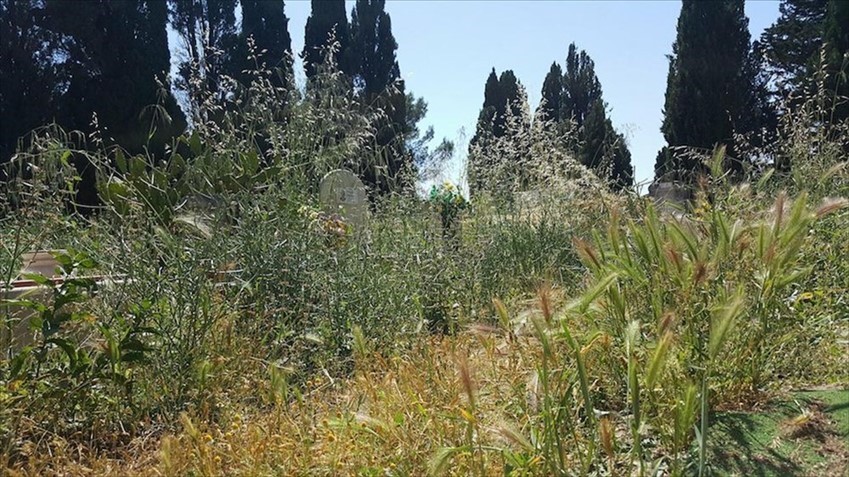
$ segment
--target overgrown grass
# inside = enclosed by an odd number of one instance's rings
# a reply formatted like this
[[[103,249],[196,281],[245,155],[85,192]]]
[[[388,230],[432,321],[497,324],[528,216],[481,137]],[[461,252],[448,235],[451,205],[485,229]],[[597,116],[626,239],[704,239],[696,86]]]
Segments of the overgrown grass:
[[[118,150],[82,151],[78,139],[48,127],[18,157],[19,175],[7,186],[0,232],[0,269],[4,286],[16,277],[23,251],[60,247],[65,283],[47,284],[48,300],[3,301],[0,310],[5,337],[22,328],[32,341],[6,339],[0,364],[0,441],[3,467],[11,474],[315,475],[702,475],[722,467],[715,446],[726,438],[710,423],[728,421],[715,411],[754,409],[790,387],[806,384],[847,386],[849,315],[845,278],[849,273],[847,160],[809,125],[783,139],[792,173],[765,173],[744,184],[730,184],[716,165],[690,210],[680,216],[658,213],[648,199],[613,193],[562,153],[551,138],[527,135],[531,174],[496,194],[476,198],[447,230],[438,207],[408,191],[373,197],[366,223],[348,224],[323,211],[316,197],[318,178],[331,169],[345,167],[361,172],[379,164],[368,159],[372,111],[362,111],[332,75],[301,96],[273,89],[261,77],[236,103],[215,108],[217,121],[202,124],[175,144],[167,158],[128,157]],[[103,208],[89,219],[68,214],[76,176],[71,161],[84,155],[97,167]],[[565,167],[558,174],[546,161],[555,156]],[[111,277],[97,284],[84,278],[92,274]],[[845,453],[823,456],[828,466]],[[28,329],[22,311],[36,317]],[[720,149],[708,164],[723,163]]]

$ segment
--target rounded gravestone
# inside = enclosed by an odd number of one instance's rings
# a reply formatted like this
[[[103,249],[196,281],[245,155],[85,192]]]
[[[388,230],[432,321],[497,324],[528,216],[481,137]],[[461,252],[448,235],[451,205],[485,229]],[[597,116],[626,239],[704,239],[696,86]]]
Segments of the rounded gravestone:
[[[326,213],[337,214],[341,216],[356,229],[365,224],[368,212],[366,190],[361,180],[349,170],[332,170],[324,176],[320,182],[319,199],[323,209]]]

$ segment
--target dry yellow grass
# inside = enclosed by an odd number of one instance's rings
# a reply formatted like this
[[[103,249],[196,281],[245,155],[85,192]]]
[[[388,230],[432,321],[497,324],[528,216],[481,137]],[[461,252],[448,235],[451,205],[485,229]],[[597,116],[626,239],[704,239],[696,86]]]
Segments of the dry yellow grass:
[[[9,475],[202,475],[425,475],[430,461],[440,448],[465,444],[472,428],[472,440],[481,446],[513,446],[521,437],[515,433],[526,423],[522,408],[534,400],[533,377],[540,346],[529,336],[509,337],[500,330],[480,325],[452,337],[430,339],[403,356],[387,358],[374,353],[357,361],[355,374],[348,379],[332,381],[320,376],[309,382],[304,393],[287,404],[265,407],[244,405],[227,409],[215,424],[204,422],[198,414],[180,416],[182,431],[135,439],[119,456],[94,455],[82,449],[73,449],[63,442],[43,443],[39,456],[33,456],[27,467],[9,470]],[[503,475],[503,462],[498,452],[475,452],[475,456],[461,452],[452,456],[448,475],[486,474]],[[462,361],[468,363],[468,382],[465,386],[460,371]],[[266,382],[254,382],[258,393],[265,392]],[[468,385],[475,396],[474,407],[469,401]]]

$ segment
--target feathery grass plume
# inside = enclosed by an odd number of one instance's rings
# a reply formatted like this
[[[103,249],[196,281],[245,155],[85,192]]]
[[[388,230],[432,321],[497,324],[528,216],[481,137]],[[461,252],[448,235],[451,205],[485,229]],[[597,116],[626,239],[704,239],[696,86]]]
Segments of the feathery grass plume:
[[[591,245],[583,239],[576,237],[573,241],[573,245],[584,263],[594,271],[601,269],[601,263]]]
[[[522,451],[531,452],[534,450],[534,446],[523,433],[513,426],[503,422],[494,426],[492,429],[495,433],[507,441],[519,447]]]
[[[619,275],[619,271],[614,271],[599,280],[580,298],[578,310],[579,313],[585,313],[590,305],[600,296],[607,291],[607,289],[617,282]]]
[[[785,212],[785,204],[787,197],[785,192],[781,192],[777,196],[774,207],[774,224],[772,230],[772,234],[774,237],[778,235],[781,228],[782,222]]]
[[[160,442],[160,450],[159,452],[160,462],[162,469],[162,474],[165,476],[177,475],[173,459],[174,453],[173,446],[174,448],[173,439],[171,436],[165,435]]]
[[[537,293],[538,295],[540,305],[540,309],[542,312],[546,324],[550,326],[552,322],[552,318],[553,314],[551,300],[551,290],[549,285],[544,285],[539,288]]]
[[[656,383],[662,369],[666,362],[668,352],[673,340],[673,333],[670,331],[666,331],[658,342],[650,360],[646,377],[646,386],[650,389],[654,389]]]
[[[661,319],[658,324],[658,333],[662,336],[667,332],[672,330],[676,323],[676,317],[675,313],[671,311],[667,311],[662,315]]]
[[[708,268],[706,264],[701,261],[697,261],[695,266],[695,270],[692,281],[694,286],[697,286],[705,282],[706,278],[708,274]]]
[[[353,325],[351,330],[352,334],[352,349],[355,359],[361,361],[367,360],[370,352],[368,344],[361,326],[359,325]]]
[[[512,328],[507,308],[505,304],[501,300],[497,298],[493,298],[492,303],[498,317],[499,322],[503,329],[508,333],[512,333]]]
[[[469,405],[473,411],[476,406],[474,386],[471,373],[469,366],[468,359],[465,355],[461,355],[457,360],[457,365],[460,384],[467,397]]]
[[[590,391],[589,379],[587,371],[584,357],[581,351],[582,348],[569,330],[567,323],[564,320],[561,330],[570,348],[572,348],[578,369],[580,388],[584,403],[585,418],[591,425],[595,422],[595,417],[592,397]]]
[[[738,289],[734,296],[727,301],[724,305],[715,309],[710,332],[708,351],[709,360],[715,360],[724,343],[729,333],[740,316],[745,310],[745,298],[742,290]]]
[[[846,169],[849,168],[849,161],[842,161],[832,166],[825,171],[822,175],[822,180],[827,180],[831,179],[835,176],[843,174]]]
[[[628,397],[630,404],[632,417],[631,426],[631,435],[633,443],[632,459],[635,455],[640,463],[642,469],[642,444],[640,436],[640,430],[642,423],[640,389],[637,370],[638,365],[637,350],[641,334],[640,329],[640,323],[637,321],[631,321],[628,325],[625,336],[625,348],[627,360],[628,371]]]
[[[673,435],[673,470],[677,469],[681,455],[689,446],[697,414],[698,400],[698,387],[694,384],[688,384],[683,388],[681,396],[676,400],[674,410]]]
[[[816,210],[814,213],[817,219],[821,218],[839,210],[849,207],[849,201],[845,198],[826,198],[820,206]]]
[[[465,452],[469,450],[467,446],[460,446],[458,447],[442,447],[429,459],[427,467],[428,471],[428,475],[435,476],[439,476],[444,474],[451,462],[451,460],[457,453]]]

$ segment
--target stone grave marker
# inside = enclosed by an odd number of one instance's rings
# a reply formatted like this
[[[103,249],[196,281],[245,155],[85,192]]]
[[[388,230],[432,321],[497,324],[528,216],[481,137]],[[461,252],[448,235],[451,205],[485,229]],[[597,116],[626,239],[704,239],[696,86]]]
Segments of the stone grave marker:
[[[649,195],[655,202],[659,210],[665,212],[678,216],[690,206],[694,194],[692,188],[680,183],[670,182],[655,182],[649,186]]]
[[[319,199],[325,213],[332,214],[338,214],[356,230],[365,224],[368,216],[368,206],[365,186],[359,178],[350,171],[338,169],[327,173],[320,182]]]

